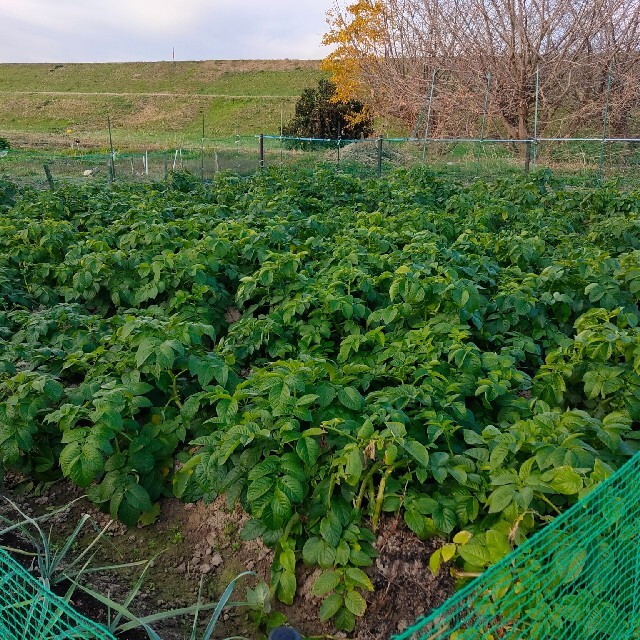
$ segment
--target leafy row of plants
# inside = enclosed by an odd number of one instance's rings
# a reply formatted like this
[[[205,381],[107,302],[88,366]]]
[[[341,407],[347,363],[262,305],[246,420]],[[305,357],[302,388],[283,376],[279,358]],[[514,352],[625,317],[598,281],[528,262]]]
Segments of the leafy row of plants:
[[[419,538],[439,536],[449,541],[433,559],[432,568],[449,559],[466,572],[479,572],[591,489],[637,450],[640,403],[640,266],[640,197],[610,184],[595,188],[567,188],[550,174],[462,186],[424,170],[400,171],[381,181],[336,173],[333,168],[271,170],[247,179],[223,175],[207,186],[179,174],[167,185],[65,186],[54,192],[14,191],[0,199],[0,453],[2,465],[44,480],[64,475],[87,490],[93,502],[133,526],[164,495],[210,500],[223,493],[252,515],[242,534],[245,539],[260,537],[275,550],[270,587],[283,602],[292,603],[296,590],[296,566],[302,562],[323,568],[313,593],[325,597],[319,615],[350,631],[365,609],[376,534],[384,519],[398,513]]]

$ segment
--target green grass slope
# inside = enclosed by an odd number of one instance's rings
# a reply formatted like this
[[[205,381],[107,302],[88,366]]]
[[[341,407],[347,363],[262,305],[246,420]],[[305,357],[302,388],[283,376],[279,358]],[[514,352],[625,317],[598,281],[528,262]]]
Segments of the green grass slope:
[[[143,148],[200,144],[203,114],[206,138],[278,132],[282,115],[289,119],[297,97],[303,89],[314,84],[321,75],[318,61],[281,60],[228,61],[77,64],[0,64],[0,135],[7,137],[15,146],[70,146],[77,138],[81,147],[98,148],[107,146],[107,117],[111,117],[114,139],[118,147]]]

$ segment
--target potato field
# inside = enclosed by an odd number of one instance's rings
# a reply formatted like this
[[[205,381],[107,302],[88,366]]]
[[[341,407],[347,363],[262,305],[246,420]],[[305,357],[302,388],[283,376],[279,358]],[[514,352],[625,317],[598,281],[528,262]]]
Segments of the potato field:
[[[291,604],[297,591],[296,566],[321,567],[312,592],[323,599],[317,616],[339,629],[351,632],[366,609],[377,532],[383,519],[396,518],[419,538],[442,540],[431,560],[432,571],[453,571],[458,578],[480,573],[602,481],[640,448],[640,192],[620,189],[614,182],[595,187],[569,185],[548,173],[464,185],[422,168],[392,173],[382,181],[322,167],[266,170],[248,178],[220,174],[209,184],[177,172],[165,183],[137,184],[89,182],[42,192],[0,181],[0,458],[2,467],[44,482],[64,477],[85,490],[92,502],[131,527],[173,495],[189,502],[226,497],[230,504],[239,502],[251,518],[240,533],[244,539],[261,538],[274,552],[269,588],[279,600]]]

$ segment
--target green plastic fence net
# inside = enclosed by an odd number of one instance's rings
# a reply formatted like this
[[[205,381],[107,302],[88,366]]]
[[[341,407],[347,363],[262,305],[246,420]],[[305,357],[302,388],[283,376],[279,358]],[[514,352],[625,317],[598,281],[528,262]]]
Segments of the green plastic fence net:
[[[472,582],[430,615],[402,634],[395,640],[570,640],[627,640],[640,638],[640,458],[638,453],[626,464],[570,509]]]
[[[66,640],[70,639],[95,640],[115,640],[114,636],[102,627],[79,614],[61,599],[47,589],[9,556],[6,552],[0,550],[0,639],[5,640]]]

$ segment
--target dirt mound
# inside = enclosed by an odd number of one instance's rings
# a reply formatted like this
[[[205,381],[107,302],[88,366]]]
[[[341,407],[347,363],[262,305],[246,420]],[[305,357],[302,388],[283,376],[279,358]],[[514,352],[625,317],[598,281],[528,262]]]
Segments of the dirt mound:
[[[420,540],[402,524],[397,525],[396,521],[388,521],[380,533],[376,546],[380,554],[375,563],[372,580],[375,590],[369,599],[367,611],[359,627],[357,636],[359,640],[384,640],[406,629],[443,602],[453,593],[455,588],[454,581],[445,567],[441,568],[439,575],[434,577],[428,567],[430,555],[443,544],[441,540],[433,539],[424,542]]]

